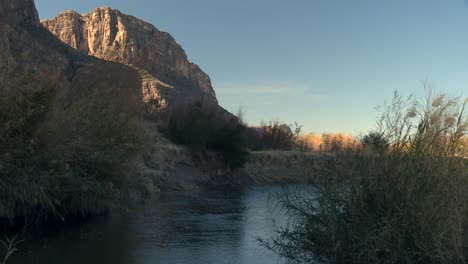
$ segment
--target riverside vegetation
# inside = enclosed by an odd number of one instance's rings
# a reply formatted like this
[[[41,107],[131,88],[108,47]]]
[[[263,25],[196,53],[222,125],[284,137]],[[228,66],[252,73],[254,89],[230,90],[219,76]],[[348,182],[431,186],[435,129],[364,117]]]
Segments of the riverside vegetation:
[[[382,115],[378,122],[378,130],[362,138],[364,155],[352,155],[353,162],[346,168],[339,168],[336,163],[323,164],[321,177],[315,183],[315,190],[307,194],[286,191],[285,195],[278,199],[278,205],[292,218],[287,226],[278,230],[276,238],[260,240],[263,245],[281,255],[291,263],[466,263],[468,259],[468,168],[467,111],[468,101],[443,95],[434,96],[430,92],[423,102],[410,98],[406,101],[396,93],[391,103],[382,108]]]
[[[89,97],[84,108],[79,105],[68,111],[66,117],[52,111],[56,91],[50,87],[34,91],[13,92],[0,99],[0,178],[0,214],[7,217],[12,221],[21,219],[27,224],[45,220],[62,219],[69,216],[84,216],[103,212],[113,206],[119,196],[119,191],[125,184],[125,178],[122,174],[124,164],[128,157],[139,148],[140,141],[137,135],[130,131],[133,117],[122,115],[114,118],[112,110],[114,106],[104,100]]]
[[[50,220],[65,220],[70,217],[85,216],[104,213],[117,204],[129,185],[126,165],[136,153],[144,151],[144,139],[137,133],[138,117],[130,113],[117,115],[119,105],[97,96],[89,96],[65,112],[54,111],[57,90],[53,88],[44,88],[33,91],[14,91],[0,99],[0,177],[0,215],[11,222],[37,223]],[[249,139],[253,130],[245,125],[240,118],[226,119],[212,112],[204,111],[200,105],[194,104],[173,109],[163,117],[162,132],[175,143],[188,146],[193,152],[214,151],[220,154],[227,166],[233,169],[241,167],[247,160],[252,146]],[[296,138],[290,130],[281,128],[279,122],[262,128],[262,132],[255,132],[255,136],[262,144],[263,149],[290,149]]]
[[[291,218],[289,225],[278,231],[278,237],[271,240],[262,240],[262,244],[294,263],[326,262],[334,263],[464,263],[468,252],[468,189],[467,100],[442,96],[428,97],[424,103],[411,98],[406,101],[396,94],[393,101],[383,109],[378,129],[361,138],[360,144],[342,137],[326,137],[319,151],[333,151],[334,155],[321,160],[320,176],[315,178],[315,192],[307,194],[288,193],[279,200],[279,204]],[[128,186],[128,179],[125,175],[127,161],[144,147],[144,140],[134,129],[137,117],[130,113],[114,116],[119,106],[95,96],[88,96],[85,105],[78,104],[64,113],[53,112],[57,90],[48,87],[32,91],[15,91],[0,99],[0,177],[0,212],[12,221],[20,219],[26,224],[103,213],[116,205]],[[167,121],[161,130],[174,142],[188,146],[194,151],[217,151],[232,169],[243,167],[251,150],[289,150],[314,151],[300,135],[300,129],[274,122],[253,129],[242,122],[242,118],[225,119],[203,110],[201,106],[195,105],[174,109],[165,117]],[[8,237],[1,241],[6,251],[5,262],[22,240]]]

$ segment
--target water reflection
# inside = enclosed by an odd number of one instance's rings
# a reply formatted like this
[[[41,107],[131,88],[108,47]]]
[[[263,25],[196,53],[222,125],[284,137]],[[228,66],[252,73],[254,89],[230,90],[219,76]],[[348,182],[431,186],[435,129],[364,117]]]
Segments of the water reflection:
[[[153,264],[164,263],[190,264],[203,263],[237,264],[244,263],[282,263],[276,255],[259,247],[256,240],[257,236],[270,237],[274,235],[273,217],[276,213],[271,197],[282,190],[279,186],[249,188],[242,190],[217,190],[198,193],[165,193],[146,203],[132,206],[127,213],[121,213],[106,217],[100,217],[88,222],[65,228],[57,228],[52,232],[48,231],[33,235],[22,247],[20,252],[12,259],[11,263],[73,263],[116,263],[149,263]]]

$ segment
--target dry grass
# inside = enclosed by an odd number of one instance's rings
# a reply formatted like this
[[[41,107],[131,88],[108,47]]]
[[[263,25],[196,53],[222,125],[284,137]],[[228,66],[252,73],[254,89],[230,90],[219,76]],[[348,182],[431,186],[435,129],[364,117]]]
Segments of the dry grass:
[[[389,144],[386,150],[375,155],[358,155],[347,168],[339,168],[336,163],[324,164],[322,177],[318,179],[315,191],[305,194],[290,193],[278,201],[291,217],[290,225],[278,231],[278,236],[270,241],[263,241],[264,245],[278,253],[292,263],[312,263],[316,261],[330,263],[466,263],[468,259],[468,160],[464,158],[467,154],[466,139],[468,124],[466,107],[468,102],[457,98],[429,95],[423,102],[412,99],[405,100],[396,94],[393,101],[382,108],[382,116],[379,122],[378,132],[382,134]]]
[[[302,141],[308,150],[313,151],[333,152],[347,150],[359,150],[361,146],[357,139],[352,135],[340,132],[338,133],[331,133],[319,135],[317,134],[311,133],[303,135],[300,140]]]
[[[124,183],[122,172],[126,160],[140,145],[135,130],[136,117],[130,112],[122,112],[120,106],[108,98],[97,97],[91,94],[65,109],[56,106],[56,95],[54,89],[47,87],[36,91],[17,92],[5,95],[0,102],[0,202],[4,216],[11,220],[20,217],[32,222],[55,218],[63,220],[69,216],[95,214],[105,212],[118,201],[120,188]]]
[[[0,244],[4,247],[4,255],[3,259],[1,263],[4,264],[6,264],[9,258],[17,251],[18,251],[17,246],[23,242],[22,240],[19,240],[17,236],[14,236],[10,238],[8,236],[4,239],[6,240],[0,240]]]

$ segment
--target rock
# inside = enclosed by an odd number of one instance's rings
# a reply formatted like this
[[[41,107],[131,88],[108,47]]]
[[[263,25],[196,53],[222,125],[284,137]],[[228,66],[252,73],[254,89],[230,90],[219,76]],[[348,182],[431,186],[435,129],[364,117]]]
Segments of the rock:
[[[110,8],[100,8],[87,15],[80,15],[72,11],[66,11],[53,20],[43,21],[41,26],[33,0],[0,0],[0,101],[18,93],[25,94],[31,91],[42,91],[46,88],[53,89],[54,93],[47,116],[37,127],[37,131],[42,132],[52,127],[54,131],[68,130],[62,136],[75,137],[74,130],[80,126],[80,115],[87,113],[105,114],[103,120],[95,120],[97,127],[115,117],[133,117],[124,124],[137,135],[145,131],[150,131],[146,145],[155,146],[159,153],[152,153],[137,170],[142,176],[131,178],[144,185],[151,184],[147,189],[149,193],[158,190],[159,185],[167,189],[182,188],[185,183],[189,186],[198,186],[200,182],[208,182],[222,164],[210,162],[201,165],[193,163],[190,151],[174,151],[170,148],[162,150],[157,144],[165,140],[158,134],[155,122],[147,122],[143,119],[142,102],[149,102],[155,98],[161,98],[171,103],[181,100],[196,100],[215,107],[227,116],[232,114],[219,107],[209,78],[198,66],[188,61],[185,52],[168,33],[161,32],[149,24]],[[63,140],[47,133],[45,143],[50,144],[55,140]],[[0,217],[5,210],[0,207]]]
[[[3,22],[8,21],[14,24],[18,24],[36,27],[39,27],[40,25],[39,17],[33,1],[31,0],[18,0],[14,1],[8,0],[0,0],[0,18]]]
[[[55,35],[66,44],[83,53],[102,59],[132,66],[139,70],[140,75],[144,80],[143,84],[144,102],[157,98],[170,103],[182,101],[199,101],[212,106],[218,106],[217,100],[208,75],[195,64],[188,60],[185,52],[169,33],[160,31],[152,25],[132,16],[126,15],[118,10],[102,6],[87,14],[81,15],[74,11],[65,11],[54,18],[41,21],[42,25]]]

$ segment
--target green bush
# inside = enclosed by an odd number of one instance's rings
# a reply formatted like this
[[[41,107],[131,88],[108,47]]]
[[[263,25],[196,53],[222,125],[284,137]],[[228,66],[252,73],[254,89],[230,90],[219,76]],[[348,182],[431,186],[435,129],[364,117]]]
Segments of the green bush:
[[[245,132],[246,128],[243,124],[235,122],[228,122],[214,132],[209,140],[208,139],[207,146],[209,148],[215,150],[221,153],[231,168],[240,168],[247,162],[249,153],[248,152],[246,146]]]
[[[176,143],[190,146],[193,150],[202,151],[207,149],[215,151],[221,154],[228,165],[232,168],[240,168],[247,161],[248,157],[246,138],[246,126],[237,119],[230,119],[223,116],[214,111],[210,111],[204,110],[200,104],[180,106],[172,109],[169,114],[166,136]]]
[[[130,116],[118,115],[117,106],[93,95],[77,101],[66,110],[54,111],[55,93],[54,89],[40,89],[42,90],[18,92],[4,96],[0,101],[0,206],[3,214],[10,218],[23,217],[29,221],[39,221],[50,217],[62,219],[72,215],[84,215],[102,213],[115,204],[119,197],[119,188],[124,184],[122,174],[123,164],[139,145],[139,141],[131,127]]]
[[[315,190],[307,194],[286,194],[279,202],[291,218],[290,224],[278,231],[278,237],[262,243],[293,263],[312,263],[316,261],[330,263],[466,263],[468,255],[468,165],[466,143],[468,124],[466,114],[467,101],[442,96],[434,97],[423,103],[413,100],[404,100],[396,94],[393,102],[385,107],[379,123],[379,133],[388,144],[387,150],[376,155],[356,155],[349,167],[341,168],[336,161],[323,164],[323,176],[318,179]]]
[[[293,130],[291,125],[283,124],[277,121],[272,121],[267,124],[263,123],[258,127],[249,128],[248,135],[248,144],[250,149],[258,151],[259,150],[290,150],[298,148],[301,148],[302,144],[299,141],[299,136],[301,127],[295,124],[295,129]]]
[[[372,131],[366,135],[362,137],[360,141],[363,148],[368,150],[373,153],[378,153],[382,152],[386,150],[388,146],[388,143],[383,134],[379,132],[375,131]]]

